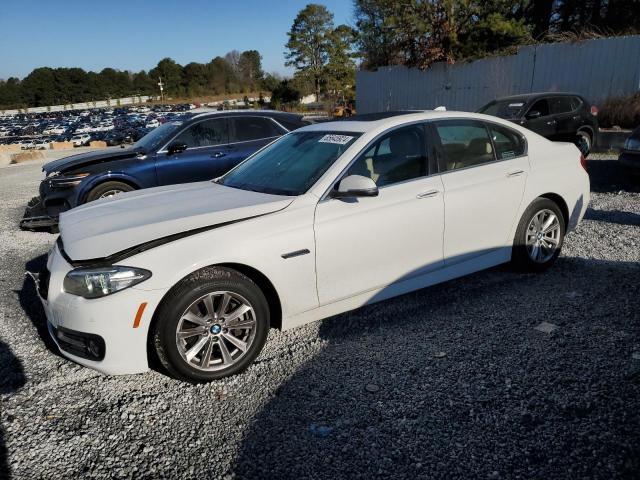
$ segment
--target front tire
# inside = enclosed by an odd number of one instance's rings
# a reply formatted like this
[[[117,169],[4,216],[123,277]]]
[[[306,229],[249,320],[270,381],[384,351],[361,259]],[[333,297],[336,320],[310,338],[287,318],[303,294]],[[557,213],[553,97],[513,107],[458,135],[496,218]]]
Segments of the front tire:
[[[152,343],[158,358],[167,371],[176,378],[193,383],[207,382],[236,374],[246,369],[256,358],[265,344],[269,328],[269,308],[263,293],[251,279],[233,269],[218,267],[209,267],[194,273],[179,283],[167,296],[159,307],[151,334]]]
[[[111,197],[125,192],[133,191],[134,189],[132,186],[122,182],[114,181],[107,181],[96,186],[88,193],[86,203],[99,199]]]
[[[540,272],[549,268],[557,259],[560,254],[566,230],[564,216],[556,203],[546,198],[536,198],[525,211],[517,228],[513,247],[512,262],[519,270],[531,272]]]

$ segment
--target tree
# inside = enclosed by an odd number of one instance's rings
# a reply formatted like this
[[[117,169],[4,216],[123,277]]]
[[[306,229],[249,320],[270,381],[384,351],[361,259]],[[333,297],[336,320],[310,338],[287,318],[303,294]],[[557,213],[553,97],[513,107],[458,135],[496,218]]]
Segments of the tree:
[[[205,65],[200,63],[192,62],[183,67],[183,89],[188,96],[199,95],[206,91],[207,79],[207,69]]]
[[[231,83],[230,79],[235,75],[231,66],[224,58],[218,56],[211,61],[207,66],[207,85],[209,90],[216,94],[228,93]]]
[[[277,105],[281,105],[285,106],[299,103],[301,96],[300,92],[292,86],[290,80],[284,80],[281,81],[279,85],[276,87],[272,93],[271,99],[271,103]]]
[[[23,90],[19,79],[15,77],[11,77],[4,81],[0,81],[0,108],[9,108],[22,106],[23,102]]]
[[[324,75],[325,89],[333,92],[337,94],[340,91],[344,93],[355,85],[355,65],[354,56],[351,50],[354,40],[355,32],[349,27],[345,25],[340,25],[330,32],[329,36],[328,55],[328,59],[325,69]]]
[[[261,56],[258,51],[254,50],[243,51],[239,58],[237,68],[240,82],[247,88],[253,92],[258,87],[264,76],[261,64]]]
[[[296,74],[309,78],[313,81],[317,101],[319,101],[322,81],[325,72],[331,40],[329,38],[334,27],[332,14],[322,5],[310,4],[298,13],[288,34],[289,39],[286,45],[286,66],[293,66],[296,70]]]
[[[429,1],[407,0],[355,0],[355,16],[358,29],[357,41],[365,68],[375,68],[379,66],[399,64],[424,68],[437,61],[454,62],[461,59],[479,56],[525,42],[530,38],[529,29],[523,18],[523,7],[520,2],[509,0],[447,0]]]
[[[149,95],[155,93],[157,88],[156,83],[149,75],[148,73],[143,70],[133,75],[132,84],[133,92],[131,93],[138,94],[143,94]]]
[[[282,79],[277,73],[267,73],[264,77],[261,83],[261,88],[269,92],[273,92],[274,89],[278,86]]]
[[[182,67],[172,59],[167,57],[161,60],[154,69],[153,69],[148,73],[157,83],[159,78],[161,78],[165,86],[164,88],[167,94],[176,96],[182,93],[183,76]]]
[[[59,99],[59,93],[55,88],[55,77],[53,69],[46,67],[34,69],[22,82],[22,88],[25,101],[29,106],[41,106],[54,105]]]

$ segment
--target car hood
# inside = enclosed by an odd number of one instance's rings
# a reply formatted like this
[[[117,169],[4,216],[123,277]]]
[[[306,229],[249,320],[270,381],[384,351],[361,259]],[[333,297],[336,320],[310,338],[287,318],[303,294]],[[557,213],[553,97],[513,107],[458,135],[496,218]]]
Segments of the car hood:
[[[166,186],[125,193],[109,198],[98,200],[62,213],[59,220],[60,233],[65,252],[69,258],[75,261],[104,258],[144,244],[176,235],[181,235],[274,212],[283,209],[293,201],[292,197],[259,193],[222,186],[210,181]]]
[[[89,165],[111,161],[135,157],[142,154],[140,151],[134,150],[129,148],[125,149],[109,149],[92,152],[89,152],[73,155],[46,163],[43,167],[43,170],[47,176],[54,171],[63,172]]]

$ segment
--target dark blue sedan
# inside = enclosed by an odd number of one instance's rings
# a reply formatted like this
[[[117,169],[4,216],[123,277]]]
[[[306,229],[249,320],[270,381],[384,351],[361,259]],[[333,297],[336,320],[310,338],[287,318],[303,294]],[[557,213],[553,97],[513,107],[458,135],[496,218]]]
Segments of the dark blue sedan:
[[[43,167],[46,177],[40,184],[40,196],[35,198],[29,203],[20,226],[26,229],[56,226],[60,213],[87,202],[138,189],[211,179],[221,175],[276,138],[307,124],[300,115],[271,111],[244,111],[240,112],[215,112],[199,114],[177,121],[168,122],[156,128],[127,149],[112,149],[75,155],[47,163]]]

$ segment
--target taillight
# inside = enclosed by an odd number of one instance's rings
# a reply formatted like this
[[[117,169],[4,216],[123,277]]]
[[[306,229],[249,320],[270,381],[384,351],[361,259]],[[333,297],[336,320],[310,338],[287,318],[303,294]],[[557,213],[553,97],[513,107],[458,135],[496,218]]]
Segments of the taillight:
[[[581,153],[580,160],[580,164],[585,171],[588,172],[587,167],[586,159],[584,155],[582,154]]]
[[[598,107],[594,105],[592,105],[590,111],[593,116],[597,116],[599,111]]]

